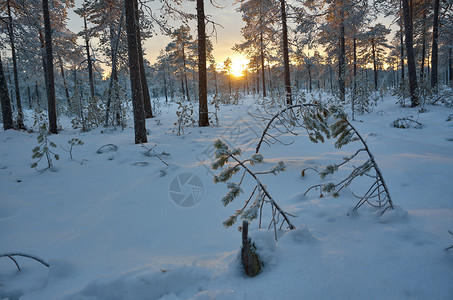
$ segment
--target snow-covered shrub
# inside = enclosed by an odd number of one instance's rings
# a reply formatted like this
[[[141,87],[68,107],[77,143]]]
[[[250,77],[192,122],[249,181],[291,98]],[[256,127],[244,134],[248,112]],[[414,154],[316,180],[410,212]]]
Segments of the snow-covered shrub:
[[[377,104],[377,102],[380,98],[380,94],[374,91],[374,89],[366,79],[361,79],[359,78],[356,83],[355,91],[352,91],[352,96],[354,99],[354,113],[361,114],[370,113]]]
[[[127,124],[126,116],[127,106],[129,99],[123,87],[116,81],[114,81],[111,90],[107,89],[105,91],[102,98],[104,103],[106,103],[106,114],[105,118],[108,118],[108,120],[103,120],[106,126],[111,125],[115,126],[119,126],[123,129],[126,128]]]
[[[71,108],[70,109],[71,113],[75,116],[71,121],[73,128],[81,128],[82,132],[85,132],[99,126],[103,123],[104,117],[102,112],[104,111],[103,103],[96,96],[92,99],[90,96],[88,99],[88,103],[85,103],[84,98],[84,94],[79,83],[76,83],[73,96],[70,99]]]
[[[440,103],[441,104],[447,107],[453,107],[453,91],[452,87],[448,86],[441,86],[443,87],[439,87],[439,91],[437,93],[433,93],[429,99],[429,103],[435,105]]]
[[[400,118],[396,119],[393,123],[393,127],[398,128],[404,129],[413,128],[420,129],[422,128],[422,124],[416,120],[413,119],[409,117],[403,117],[405,118]]]
[[[404,80],[399,83],[399,84],[395,89],[393,95],[397,97],[398,101],[397,103],[402,107],[405,107],[406,105],[406,99],[410,99],[409,87],[408,80],[406,77]]]

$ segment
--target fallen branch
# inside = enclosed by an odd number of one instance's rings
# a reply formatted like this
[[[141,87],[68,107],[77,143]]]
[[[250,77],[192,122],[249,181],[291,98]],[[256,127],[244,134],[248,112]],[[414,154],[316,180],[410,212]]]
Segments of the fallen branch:
[[[42,264],[47,267],[50,265],[43,260],[38,257],[32,255],[21,253],[7,253],[5,254],[0,254],[0,257],[7,257],[11,259],[15,264],[19,272],[20,271],[21,271],[20,267],[18,263],[14,258],[14,256],[16,256],[25,257],[36,261]]]

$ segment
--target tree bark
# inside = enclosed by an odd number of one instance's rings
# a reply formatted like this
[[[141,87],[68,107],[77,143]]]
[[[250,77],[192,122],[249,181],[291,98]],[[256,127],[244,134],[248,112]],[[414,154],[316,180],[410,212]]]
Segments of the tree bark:
[[[352,117],[353,122],[355,119],[355,105],[356,95],[357,81],[356,83],[357,75],[357,40],[356,36],[354,36],[353,41],[353,84],[352,99],[351,103]]]
[[[450,83],[453,83],[453,66],[452,59],[453,61],[452,56],[452,49],[453,45],[450,45],[449,50],[449,79]]]
[[[286,0],[280,0],[281,6],[281,11],[282,31],[283,47],[284,69],[285,90],[286,94],[286,101],[287,105],[292,105],[292,97],[290,77],[289,55],[288,36],[287,22],[286,7]]]
[[[138,1],[134,0],[135,16],[135,24],[137,35],[137,40],[139,60],[140,73],[142,89],[143,98],[144,106],[145,118],[153,118],[153,115],[149,90],[147,82],[144,64],[142,44],[141,43],[141,35],[139,18],[139,14]]]
[[[109,123],[109,118],[111,102],[112,96],[115,100],[119,96],[117,90],[113,91],[114,83],[118,83],[117,60],[117,56],[120,36],[121,34],[121,30],[124,17],[124,10],[123,8],[120,18],[116,36],[114,34],[113,27],[110,27],[111,45],[111,56],[112,54],[111,60],[112,68],[110,80],[109,85],[109,97],[107,101],[106,108],[105,127],[108,127]]]
[[[401,4],[401,0],[400,2],[400,11],[401,13],[399,25],[400,25],[400,51],[401,57],[400,55],[401,69],[401,78],[403,85],[404,83],[405,78],[404,65],[404,45],[403,30],[404,30],[402,9]]]
[[[69,108],[70,102],[70,98],[65,75],[63,63],[61,56],[58,57],[58,58],[60,69],[61,74],[62,76],[65,93],[66,98]]]
[[[345,70],[346,72],[345,63],[345,57],[346,53],[345,46],[345,34],[344,17],[343,12],[341,7],[340,9],[340,19],[341,17],[340,23],[341,21],[340,27],[339,56],[339,85],[340,99],[341,101],[345,101],[345,92],[346,94],[345,85]]]
[[[2,62],[1,57],[1,52],[0,55],[0,93],[1,103],[3,122],[3,128],[4,130],[13,129],[13,121],[11,104],[8,91],[6,78],[4,74]]]
[[[91,56],[90,52],[89,39],[87,25],[86,17],[84,15],[84,19],[85,39],[85,46],[87,58],[88,71],[89,79],[90,90],[91,100],[92,102],[94,99],[95,94],[94,85],[93,70]]]
[[[435,0],[434,3],[434,7],[433,28],[433,32],[432,51],[431,66],[432,70],[431,71],[431,88],[436,88],[438,83],[438,46],[439,24],[439,10],[440,5],[439,0]]]
[[[7,9],[9,21],[8,24],[8,33],[10,41],[12,57],[13,65],[13,71],[15,90],[16,102],[18,115],[17,116],[17,125],[19,129],[25,129],[24,120],[24,116],[21,101],[20,89],[19,85],[18,72],[16,52],[14,34],[10,2],[11,1],[7,0]]]
[[[422,47],[420,72],[420,78],[423,82],[425,75],[424,68],[425,64],[426,48],[426,14],[423,14],[422,31]]]
[[[411,101],[411,107],[415,107],[419,105],[419,101],[417,93],[418,87],[417,81],[416,66],[413,45],[413,37],[412,22],[410,16],[409,4],[409,0],[402,0],[403,8],[403,15],[405,31],[407,59],[408,69],[409,82],[409,86]]]
[[[261,31],[260,36],[260,53],[262,76],[262,83],[263,93],[263,97],[266,97],[266,92],[265,77],[265,73],[264,54],[264,45],[263,38],[263,34]]]
[[[378,72],[377,65],[376,50],[376,46],[374,40],[372,42],[372,51],[373,61],[374,77],[374,81],[375,91],[379,90],[378,89]]]
[[[208,110],[207,99],[207,80],[206,57],[206,36],[205,23],[204,0],[197,0],[197,20],[198,42],[198,63],[199,85],[198,91],[199,101],[199,126],[204,127],[209,126]]]
[[[134,0],[125,0],[124,3],[125,7],[126,25],[128,48],[130,78],[132,93],[132,99],[134,120],[135,142],[137,144],[147,142],[145,118],[141,80],[139,63],[138,42],[136,32],[135,23]]]
[[[185,86],[185,90],[187,101],[190,101],[189,90],[188,85],[187,74],[186,59],[185,52],[185,48],[184,44],[182,50],[183,68],[183,75]]]
[[[57,122],[56,107],[55,86],[54,79],[53,60],[51,28],[49,11],[49,7],[48,0],[43,0],[43,12],[45,32],[44,33],[45,37],[46,55],[46,63],[45,63],[47,79],[46,85],[46,89],[48,101],[49,132],[56,134],[58,133]]]

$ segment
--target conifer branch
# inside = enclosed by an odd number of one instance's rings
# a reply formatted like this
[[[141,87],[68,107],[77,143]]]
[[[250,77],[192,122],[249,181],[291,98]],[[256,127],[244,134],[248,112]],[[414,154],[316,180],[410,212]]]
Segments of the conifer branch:
[[[272,211],[270,225],[275,231],[275,236],[277,239],[276,229],[280,222],[280,215],[283,219],[280,229],[285,222],[290,230],[296,228],[288,217],[295,217],[282,209],[271,195],[266,187],[257,175],[268,174],[276,174],[285,170],[285,166],[282,161],[267,171],[259,172],[255,172],[249,167],[263,162],[263,156],[258,153],[253,154],[249,159],[241,160],[237,157],[241,153],[240,149],[229,149],[227,145],[218,139],[214,144],[216,151],[215,153],[217,160],[210,166],[215,170],[222,168],[222,170],[219,175],[214,176],[214,183],[225,182],[230,191],[222,198],[222,202],[225,206],[230,203],[242,193],[244,193],[241,187],[246,174],[248,175],[256,182],[255,186],[245,202],[242,208],[238,210],[225,221],[222,223],[227,227],[232,226],[240,215],[244,219],[252,220],[258,218],[260,229],[262,222],[262,211],[264,203],[269,203]],[[241,176],[239,183],[230,182],[232,177],[242,169],[244,171]],[[235,164],[231,164],[223,168],[230,160]]]

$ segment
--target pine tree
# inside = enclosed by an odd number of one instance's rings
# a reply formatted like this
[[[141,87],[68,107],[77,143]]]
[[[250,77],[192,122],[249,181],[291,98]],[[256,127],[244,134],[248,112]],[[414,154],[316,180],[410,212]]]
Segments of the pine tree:
[[[391,48],[390,47],[387,42],[387,35],[390,34],[390,29],[386,28],[383,24],[379,23],[371,27],[365,32],[360,36],[362,49],[362,53],[367,61],[371,60],[373,65],[374,75],[374,87],[377,92],[378,88],[378,71],[379,67],[383,65],[383,57],[386,53],[386,50]]]
[[[190,47],[193,43],[192,39],[194,39],[190,33],[190,27],[182,25],[171,33],[172,41],[166,46],[166,50],[169,54],[170,61],[173,64],[180,76],[181,84],[181,88],[183,99],[186,98],[189,102],[190,100],[188,84],[188,65],[193,63],[189,60],[190,54]]]
[[[277,5],[278,3],[272,0],[266,0],[262,1],[258,0],[248,0],[248,1],[241,2],[240,8],[237,10],[242,13],[242,20],[245,22],[245,26],[241,29],[241,33],[245,40],[245,41],[235,45],[234,50],[244,53],[250,59],[255,56],[259,57],[262,81],[262,88],[263,98],[267,95],[266,91],[265,64],[266,54],[269,44],[272,44],[275,33],[274,26],[277,20],[277,13],[279,9]]]

